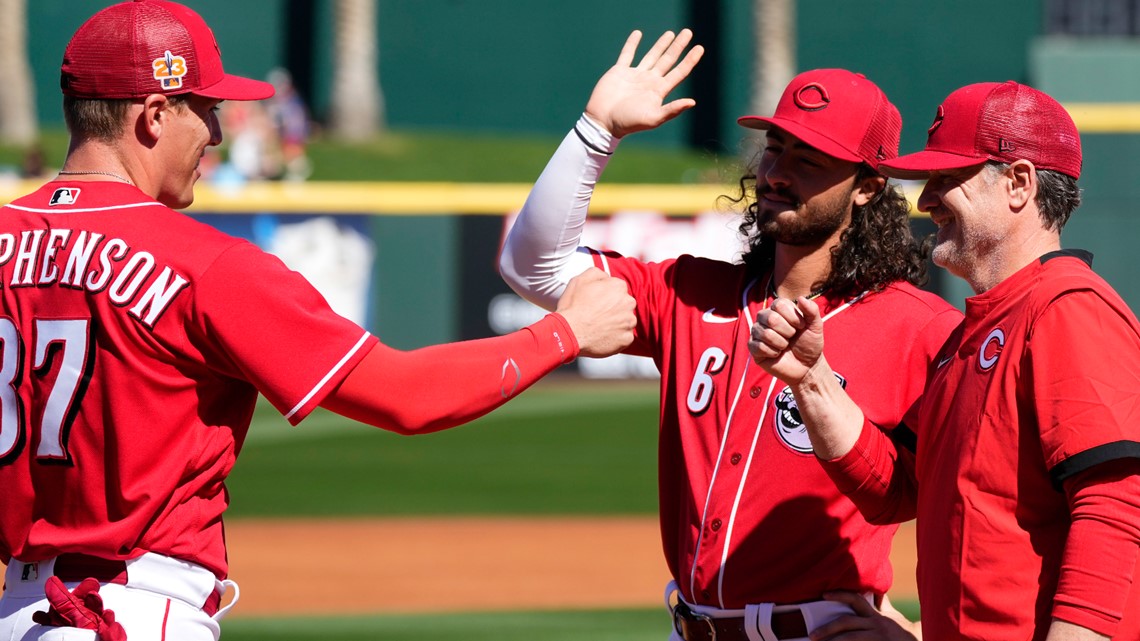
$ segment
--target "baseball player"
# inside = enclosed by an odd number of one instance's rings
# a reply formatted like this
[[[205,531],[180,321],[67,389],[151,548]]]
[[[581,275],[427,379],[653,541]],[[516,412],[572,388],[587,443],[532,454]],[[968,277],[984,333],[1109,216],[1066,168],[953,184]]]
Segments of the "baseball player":
[[[221,100],[258,100],[273,93],[269,84],[226,74],[212,33],[201,17],[183,5],[157,0],[137,0],[109,6],[82,24],[65,49],[61,82],[71,145],[60,177],[0,210],[0,558],[8,566],[0,606],[0,639],[76,638],[218,639],[221,597],[229,584],[222,518],[228,499],[224,483],[245,438],[259,392],[296,425],[319,405],[358,420],[403,433],[430,432],[471,420],[512,398],[546,373],[578,356],[610,354],[632,341],[633,303],[624,283],[595,270],[570,284],[555,313],[513,335],[400,352],[335,313],[313,287],[271,255],[172,210],[190,205],[202,153],[223,139],[215,112]]]
[[[913,417],[895,430],[914,429],[918,442],[882,439],[881,421],[832,381],[832,356],[820,348],[833,335],[813,300],[778,301],[758,316],[750,346],[759,363],[790,384],[817,451],[835,480],[874,522],[890,522],[917,513],[920,593],[925,638],[1007,640],[1140,639],[1140,404],[1140,323],[1114,290],[1091,270],[1091,253],[1061,248],[1060,232],[1080,201],[1081,146],[1077,129],[1065,109],[1048,95],[1015,82],[971,84],[951,93],[939,107],[924,151],[883,162],[884,171],[895,176],[928,179],[918,202],[939,227],[934,261],[968,282],[976,294],[966,300],[966,317],[941,350]],[[838,621],[827,633],[841,633]]]
[[[818,625],[852,608],[823,596],[834,590],[850,590],[878,604],[893,580],[888,557],[894,527],[872,527],[828,480],[815,458],[790,389],[752,362],[746,347],[755,315],[775,300],[808,295],[823,307],[829,333],[828,356],[838,362],[835,379],[886,425],[897,424],[917,396],[938,348],[962,316],[942,300],[913,286],[924,277],[923,255],[910,233],[906,199],[877,172],[879,163],[896,155],[902,121],[880,88],[861,75],[836,68],[804,72],[788,85],[772,117],[744,116],[739,123],[766,132],[764,147],[746,179],[751,186],[741,230],[750,247],[739,265],[688,256],[652,263],[578,246],[594,184],[624,135],[659,125],[694,105],[693,99],[663,100],[687,76],[703,53],[698,45],[683,55],[692,33],[665,33],[634,67],[639,31],[629,36],[616,64],[597,82],[584,113],[542,173],[504,244],[499,270],[520,296],[551,309],[571,276],[596,266],[624,280],[637,301],[636,339],[626,352],[652,357],[662,373],[659,457],[660,516],[665,556],[674,581],[667,594],[675,622],[674,641],[801,638]]]

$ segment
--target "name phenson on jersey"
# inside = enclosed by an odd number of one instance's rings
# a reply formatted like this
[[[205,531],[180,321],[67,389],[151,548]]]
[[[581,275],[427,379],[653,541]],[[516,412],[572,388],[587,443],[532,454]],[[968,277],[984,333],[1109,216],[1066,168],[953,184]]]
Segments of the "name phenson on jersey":
[[[104,292],[116,307],[129,307],[128,313],[149,328],[153,328],[159,317],[188,284],[187,280],[173,271],[171,267],[165,266],[156,274],[158,266],[153,255],[144,251],[132,251],[126,241],[116,238],[105,239],[103,234],[84,230],[74,234],[70,229],[34,229],[20,232],[18,236],[10,233],[0,233],[0,269],[8,270],[7,286],[13,288],[55,285],[96,293]]]

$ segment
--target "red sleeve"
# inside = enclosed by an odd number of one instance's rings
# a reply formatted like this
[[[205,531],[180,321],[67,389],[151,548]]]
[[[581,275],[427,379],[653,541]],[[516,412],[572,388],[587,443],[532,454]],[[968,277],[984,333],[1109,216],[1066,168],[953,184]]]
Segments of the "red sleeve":
[[[914,518],[917,494],[914,475],[913,457],[911,453],[898,447],[881,429],[865,419],[860,436],[852,450],[842,457],[828,461],[820,459],[821,463],[840,491],[849,497],[869,523],[878,524],[900,523]]]
[[[561,314],[551,313],[539,322],[512,334],[490,338],[432,346],[405,352],[378,343],[321,405],[349,418],[404,434],[426,433],[446,429],[475,419],[498,407],[559,366],[576,358],[579,352],[577,341]]]
[[[335,313],[320,293],[300,274],[288,269],[280,259],[243,241],[222,252],[195,284],[194,312],[188,332],[190,341],[203,350],[211,367],[233,377],[250,382],[294,425],[304,419],[364,356],[377,339],[357,324]]]
[[[1070,478],[1064,485],[1073,517],[1064,553],[1053,611],[1054,617],[1110,637],[1114,635],[1125,612],[1130,611],[1128,602],[1137,568],[1137,558],[1140,554],[1140,459],[1121,459],[1100,464]]]
[[[655,346],[661,342],[661,337],[670,335],[672,312],[669,308],[673,300],[673,294],[667,274],[676,263],[677,259],[670,259],[660,262],[643,262],[637,259],[626,257],[612,251],[599,252],[591,249],[595,266],[612,276],[619,278],[627,282],[630,295],[636,300],[635,313],[637,321],[633,343],[622,353],[640,356],[653,357],[656,352]]]
[[[1034,322],[1029,342],[1029,376],[1023,377],[1033,386],[1027,390],[1034,402],[1046,464],[1058,481],[1081,470],[1091,462],[1140,455],[1140,339],[1134,323],[1093,291],[1077,291],[1054,300]]]

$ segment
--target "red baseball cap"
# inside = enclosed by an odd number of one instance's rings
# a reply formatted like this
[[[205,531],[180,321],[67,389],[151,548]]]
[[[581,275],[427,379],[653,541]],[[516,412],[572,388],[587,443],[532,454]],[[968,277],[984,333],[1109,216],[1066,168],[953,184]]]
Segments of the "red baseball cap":
[[[113,5],[98,12],[79,27],[66,48],[61,69],[61,89],[66,96],[87,99],[121,99],[140,98],[153,94],[193,94],[225,100],[259,100],[273,96],[274,90],[270,83],[226,74],[223,69],[220,51],[212,31],[198,14],[183,5],[162,0],[134,0]]]
[[[928,140],[923,151],[898,157],[882,165],[883,173],[892,177],[918,179],[925,178],[931,171],[971,167],[990,161],[1009,163],[1021,159],[1029,160],[1039,169],[1054,170],[1074,178],[1079,178],[1082,165],[1081,143],[1076,126],[1068,112],[1053,98],[1034,88],[1011,81],[970,84],[952,92],[938,108],[934,121],[928,130]]]
[[[790,82],[781,96],[773,117],[743,116],[737,120],[740,125],[756,129],[767,129],[773,126],[786,130],[809,145],[831,156],[853,162],[865,162],[877,169],[880,162],[897,156],[902,122],[898,109],[890,102],[882,90],[863,75],[842,69],[819,69],[801,73]]]

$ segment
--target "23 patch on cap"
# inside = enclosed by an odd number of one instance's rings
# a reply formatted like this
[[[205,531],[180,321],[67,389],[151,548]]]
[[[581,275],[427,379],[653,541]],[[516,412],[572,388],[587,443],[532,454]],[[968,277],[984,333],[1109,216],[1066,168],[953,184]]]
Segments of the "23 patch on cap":
[[[187,66],[185,58],[180,56],[174,56],[171,51],[167,50],[164,57],[155,59],[152,63],[154,78],[160,82],[162,89],[166,91],[180,89],[183,85],[183,78],[187,72]]]

